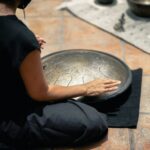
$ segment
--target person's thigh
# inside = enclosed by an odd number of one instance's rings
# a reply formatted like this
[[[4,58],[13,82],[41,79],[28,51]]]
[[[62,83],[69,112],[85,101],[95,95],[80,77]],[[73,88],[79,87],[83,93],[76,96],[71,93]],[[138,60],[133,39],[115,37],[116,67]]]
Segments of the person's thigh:
[[[29,145],[36,146],[36,145],[51,146],[83,145],[91,142],[95,142],[101,139],[107,132],[107,124],[106,119],[104,115],[98,112],[93,108],[87,105],[76,101],[70,100],[68,101],[59,103],[45,106],[42,111],[41,115],[39,115],[35,113],[30,114],[27,119],[26,126],[25,124],[26,137]]]

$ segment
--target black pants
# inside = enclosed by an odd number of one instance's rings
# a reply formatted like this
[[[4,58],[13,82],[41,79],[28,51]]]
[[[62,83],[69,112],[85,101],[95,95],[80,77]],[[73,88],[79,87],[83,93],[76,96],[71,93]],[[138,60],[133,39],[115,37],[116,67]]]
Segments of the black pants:
[[[42,108],[41,114],[33,113],[27,116],[27,120],[23,128],[11,121],[9,123],[5,123],[1,124],[1,131],[0,140],[14,147],[18,147],[18,149],[29,149],[32,147],[45,147],[68,146],[78,146],[92,143],[98,141],[104,137],[107,133],[108,128],[106,120],[105,115],[97,111],[93,108],[85,104],[73,100],[69,100],[69,101],[48,105]]]

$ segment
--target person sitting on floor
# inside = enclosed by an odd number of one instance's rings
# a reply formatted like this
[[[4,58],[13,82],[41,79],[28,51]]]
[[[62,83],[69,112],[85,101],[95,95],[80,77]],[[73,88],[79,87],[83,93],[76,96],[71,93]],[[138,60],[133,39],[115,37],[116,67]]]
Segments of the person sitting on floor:
[[[37,38],[33,33],[22,21],[18,19],[15,13],[17,8],[25,8],[30,1],[31,0],[0,0],[0,66],[1,70],[0,77],[1,89],[0,112],[0,145],[11,148],[28,149],[38,147],[72,146],[78,146],[98,141],[106,135],[108,129],[105,115],[99,112],[94,108],[81,102],[71,99],[78,96],[97,96],[112,91],[116,90],[121,81],[108,79],[100,80],[102,79],[97,79],[84,84],[71,86],[67,87],[58,85],[48,85],[44,77],[42,68],[41,57],[40,59],[41,48],[44,44],[44,40]]]

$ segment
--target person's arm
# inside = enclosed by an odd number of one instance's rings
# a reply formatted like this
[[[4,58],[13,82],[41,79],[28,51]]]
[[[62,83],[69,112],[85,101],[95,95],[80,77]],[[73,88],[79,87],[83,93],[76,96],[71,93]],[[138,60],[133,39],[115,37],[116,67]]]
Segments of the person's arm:
[[[44,76],[41,62],[40,53],[38,50],[33,50],[35,51],[30,52],[23,61],[20,66],[20,73],[25,85],[26,89],[28,93],[34,100],[41,101],[57,101],[61,100],[75,97],[80,96],[92,96],[99,95],[106,92],[114,90],[116,90],[118,84],[121,84],[117,81],[111,80],[102,80],[98,79],[85,84],[72,86],[64,87],[66,86],[52,85],[48,85],[46,81]]]

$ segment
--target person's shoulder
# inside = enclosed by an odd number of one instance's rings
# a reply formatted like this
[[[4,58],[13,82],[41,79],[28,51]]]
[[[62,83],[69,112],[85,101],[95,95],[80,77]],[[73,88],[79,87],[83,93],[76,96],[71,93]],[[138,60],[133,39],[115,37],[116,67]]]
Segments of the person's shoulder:
[[[7,16],[5,19],[4,26],[5,24],[5,29],[6,29],[12,34],[15,36],[18,36],[21,35],[19,36],[23,35],[34,36],[33,32],[29,29],[23,21],[16,16],[14,15],[10,16]]]
[[[1,20],[0,24],[1,22],[0,27],[1,27],[0,31],[1,35],[6,35],[4,36],[3,36],[3,40],[7,39],[8,42],[15,42],[13,41],[17,39],[19,41],[27,39],[30,39],[28,38],[36,40],[34,34],[25,24],[25,23],[16,16],[14,15],[11,16],[9,16],[3,17],[3,21],[1,18],[2,22]],[[8,35],[10,36],[5,36]]]
[[[38,43],[38,42],[36,38],[34,33],[24,24],[21,20],[17,19],[17,24],[16,22],[17,25],[15,29],[15,33],[16,31],[15,35],[15,39],[16,39],[21,42],[21,41],[24,42],[31,42],[39,44]]]
[[[18,24],[17,35],[19,36],[28,37],[29,38],[31,36],[35,37],[33,32],[20,20],[18,18]]]

